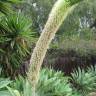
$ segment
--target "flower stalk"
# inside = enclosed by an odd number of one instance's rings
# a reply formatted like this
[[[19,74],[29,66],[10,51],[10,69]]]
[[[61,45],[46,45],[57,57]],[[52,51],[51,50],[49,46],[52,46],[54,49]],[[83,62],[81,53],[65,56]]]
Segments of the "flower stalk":
[[[67,3],[66,0],[57,0],[57,1],[53,7],[51,13],[50,12],[49,17],[45,26],[38,41],[37,42],[35,49],[34,48],[33,53],[31,57],[30,62],[29,69],[27,75],[29,82],[31,83],[34,90],[35,91],[37,83],[38,83],[40,69],[44,58],[46,54],[47,50],[48,49],[50,44],[52,40],[55,36],[55,34],[58,30],[61,25],[66,18],[68,14],[70,14],[74,8],[75,8],[77,4],[76,5],[71,7],[71,5],[68,1]],[[33,95],[35,96],[35,94]]]

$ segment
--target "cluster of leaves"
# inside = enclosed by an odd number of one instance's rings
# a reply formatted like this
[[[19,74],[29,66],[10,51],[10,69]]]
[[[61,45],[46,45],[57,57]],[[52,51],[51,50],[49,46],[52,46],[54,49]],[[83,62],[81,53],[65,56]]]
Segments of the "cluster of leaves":
[[[11,4],[18,3],[21,1],[19,0],[0,0],[0,12],[1,12],[7,15],[11,13],[12,13],[12,8]]]
[[[88,66],[88,69],[86,71],[82,69],[78,68],[79,69],[73,72],[75,73],[72,73],[72,82],[73,86],[72,84],[73,89],[76,88],[74,89],[78,91],[76,92],[82,93],[82,96],[88,96],[86,95],[92,92],[96,92],[96,65],[95,67],[91,66],[90,69]]]
[[[87,96],[89,93],[94,92],[96,91],[96,67],[91,67],[90,69],[89,67],[87,71],[81,70],[79,67],[77,71],[74,71],[74,73],[72,73],[72,77],[71,78],[69,77],[63,76],[65,75],[61,72],[57,72],[51,69],[42,69],[40,73],[40,77],[36,91],[37,96]],[[11,88],[12,90],[16,90],[20,93],[18,94],[23,94],[21,96],[23,95],[24,96],[32,96],[32,88],[28,82],[29,81],[20,76],[19,78],[15,80],[16,81],[11,84]],[[28,95],[24,95],[24,94],[30,94]],[[71,83],[69,82],[71,79]]]
[[[0,77],[0,96],[10,96],[10,92],[7,90],[6,86],[7,86],[11,83],[12,83],[9,78],[5,79],[7,78],[2,78]],[[0,67],[0,75],[1,77],[1,71],[2,69]]]
[[[3,75],[12,76],[15,74],[16,76],[17,72],[16,71],[24,61],[24,57],[29,55],[30,52],[29,51],[30,45],[31,47],[32,42],[36,42],[32,40],[35,40],[34,36],[35,32],[32,32],[31,28],[32,24],[32,20],[30,20],[26,15],[25,17],[22,13],[18,12],[18,13],[13,12],[12,8],[10,8],[11,4],[20,2],[20,0],[0,0],[0,11],[3,15],[0,18],[0,66],[2,67],[2,71]],[[8,10],[12,11],[12,12],[11,14]]]
[[[30,30],[31,22],[26,17],[22,16],[19,14],[13,14],[5,16],[1,19],[0,17],[0,62],[3,68],[3,72],[4,72],[6,67],[7,69],[6,73],[10,73],[10,75],[13,75],[13,71],[19,67],[19,66],[22,62],[24,57],[28,55],[29,53],[28,49],[30,45],[30,42],[28,41],[31,41],[34,34],[32,34]],[[92,67],[92,68],[85,71],[78,68],[78,70],[73,73],[72,72],[72,77],[71,82],[72,80],[72,86],[71,83],[67,80],[70,80],[70,78],[65,76],[64,75],[62,72],[56,72],[52,70],[44,69],[41,72],[39,81],[36,92],[37,96],[39,95],[42,96],[88,96],[86,95],[90,92],[96,91],[96,68]],[[10,86],[6,86],[12,82],[8,79],[0,79],[0,96],[5,96],[3,95],[12,96],[32,96],[32,85],[31,87],[27,80],[21,77],[18,78],[20,79],[16,79]],[[2,7],[5,3],[6,1],[9,7],[9,3],[13,1],[9,0],[0,0],[1,6],[3,9],[0,8],[0,10],[1,12],[6,14],[7,12],[5,11],[9,8],[6,6],[7,8]],[[74,1],[76,2],[76,0],[71,1],[72,1],[71,4],[74,4]],[[80,94],[81,93],[83,94]]]
[[[8,86],[11,82],[12,83],[9,79],[1,78],[0,79],[0,96],[10,96],[10,93],[7,89],[7,84]]]
[[[37,89],[37,93],[41,96],[70,96],[72,92],[72,90],[69,83],[68,82],[69,77],[63,76],[65,75],[61,72],[55,72],[54,70],[50,69],[51,70],[47,69],[43,69],[40,74],[40,78]]]
[[[39,81],[36,91],[37,96],[71,96],[72,92],[72,90],[69,83],[68,82],[68,77],[65,77],[63,76],[64,74],[60,72],[56,72],[52,70],[45,69],[44,68],[41,72]],[[28,80],[26,80],[22,77],[20,76],[19,78],[15,80],[12,84],[9,85],[12,87],[8,87],[7,85],[7,88],[10,92],[10,96],[31,96],[33,95],[32,88],[28,82]]]
[[[71,5],[73,5],[81,1],[84,1],[82,0],[64,0]]]
[[[72,73],[72,77],[71,78],[69,77],[63,76],[65,75],[61,72],[57,72],[52,69],[48,70],[50,69],[42,69],[40,73],[40,77],[36,91],[36,96],[88,96],[89,93],[94,92],[96,91],[96,67],[91,67],[90,69],[89,67],[87,71],[81,70],[79,67],[77,71],[74,71],[74,73]],[[32,88],[29,83],[28,80],[23,77],[19,76],[18,78],[13,81],[14,82],[9,81],[9,79],[3,79],[3,82],[0,78],[1,82],[0,80],[0,86],[1,84],[0,89],[1,87],[4,88],[0,92],[1,95],[0,96],[5,96],[1,94],[10,94],[6,96],[31,96],[33,95]],[[8,86],[6,85],[10,84],[10,86]],[[70,82],[71,79],[71,84]]]
[[[10,68],[9,70],[13,70],[12,69],[15,70],[13,69],[18,68],[19,65],[22,64],[23,60],[24,57],[28,55],[26,54],[29,54],[28,48],[30,47],[31,43],[30,41],[32,41],[32,34],[30,29],[31,23],[27,18],[19,14],[14,14],[16,15],[10,15],[6,17],[3,18],[0,23],[0,50],[1,50],[0,52],[1,56],[0,54],[0,59],[1,65],[2,63],[4,67],[3,68],[5,67]]]
[[[71,96],[72,90],[70,86],[70,84],[68,84],[68,78],[63,76],[64,74],[60,72],[56,72],[52,70],[44,69],[43,69],[40,74],[39,84],[38,84],[36,92],[37,96]],[[31,96],[33,95],[32,92],[33,94],[32,90],[32,86],[30,86],[30,83],[29,85],[28,80],[24,79],[24,78],[20,76],[16,79],[15,80],[15,81],[10,84],[10,88],[9,86],[4,86],[5,87],[8,89],[7,92],[8,90],[10,95],[7,96]],[[7,91],[3,90],[4,93],[3,94],[6,94],[6,92]],[[1,94],[0,96],[3,96],[2,93],[1,91],[0,93]],[[8,84],[4,83],[7,85],[9,84],[8,82]],[[1,86],[3,86],[3,83],[2,84]]]
[[[68,82],[68,78],[70,77],[66,77],[62,76],[65,75],[61,72],[55,72],[54,70],[50,69],[51,70],[47,69],[42,69],[40,73],[40,77],[39,82],[37,86],[36,93],[37,95],[35,96],[71,96],[72,92],[72,90],[69,83]],[[32,92],[33,94],[32,90],[32,86],[29,86],[31,85],[27,82],[29,81],[23,78],[24,77],[19,76],[19,78],[15,79],[15,80],[11,85],[10,83],[11,89],[11,93],[14,93],[14,91],[14,89],[17,93],[15,93],[16,94],[18,93],[20,95],[17,96],[31,96],[33,95]],[[14,96],[13,94],[12,96]]]

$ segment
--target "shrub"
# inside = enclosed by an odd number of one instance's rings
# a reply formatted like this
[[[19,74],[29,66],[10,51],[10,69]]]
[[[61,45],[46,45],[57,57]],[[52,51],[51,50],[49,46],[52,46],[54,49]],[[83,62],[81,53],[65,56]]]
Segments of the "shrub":
[[[14,71],[19,68],[20,64],[22,64],[23,61],[25,56],[27,56],[29,53],[29,49],[32,43],[31,41],[33,41],[34,33],[33,31],[32,33],[30,28],[32,23],[27,17],[25,17],[22,15],[18,13],[19,14],[15,14],[4,17],[0,22],[0,62],[2,66],[3,70],[2,74],[3,73],[6,74],[8,76],[13,76],[14,74],[12,73],[17,73]],[[6,73],[5,71],[6,68]]]
[[[51,70],[47,69],[43,69],[41,72],[39,81],[37,89],[37,91],[40,95],[41,96],[71,96],[72,90],[69,83],[68,82],[68,77],[64,77],[64,74],[61,72],[55,72],[54,70],[50,69]]]
[[[89,94],[88,93],[96,91],[96,65],[94,69],[94,67],[88,68],[88,70],[86,71],[82,69],[78,68],[78,69],[76,72],[75,70],[73,74],[72,72],[72,76],[73,90],[75,88],[77,91],[78,92],[82,93],[82,96],[88,96],[85,94]]]
[[[70,86],[70,82],[69,84],[68,81],[69,77],[64,77],[64,74],[61,72],[55,72],[54,70],[50,69],[51,70],[47,69],[42,69],[40,73],[40,78],[36,89],[36,93],[37,95],[35,96],[71,96],[72,94],[72,90]],[[32,95],[32,91],[31,87],[32,88],[28,82],[28,80],[26,80],[20,76],[20,77],[15,80],[11,85],[11,88],[19,91],[20,94],[22,94],[25,96],[32,96],[33,94]],[[28,94],[30,95],[25,95],[23,94]]]

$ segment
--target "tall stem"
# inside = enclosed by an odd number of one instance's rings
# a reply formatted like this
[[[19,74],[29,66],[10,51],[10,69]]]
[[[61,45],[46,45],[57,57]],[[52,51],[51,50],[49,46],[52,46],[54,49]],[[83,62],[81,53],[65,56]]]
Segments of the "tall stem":
[[[44,58],[47,50],[49,46],[49,45],[54,37],[55,35],[55,34],[64,20],[65,18],[66,20],[67,15],[74,9],[74,5],[73,7],[70,7],[70,4],[65,2],[65,0],[58,0],[55,4],[50,14],[49,13],[49,17],[42,33],[41,34],[41,35],[38,41],[34,50],[33,49],[33,53],[31,57],[30,62],[29,70],[27,74],[28,79],[29,81],[32,85],[34,89],[34,92],[36,87],[36,86],[38,82],[39,76],[39,72]]]

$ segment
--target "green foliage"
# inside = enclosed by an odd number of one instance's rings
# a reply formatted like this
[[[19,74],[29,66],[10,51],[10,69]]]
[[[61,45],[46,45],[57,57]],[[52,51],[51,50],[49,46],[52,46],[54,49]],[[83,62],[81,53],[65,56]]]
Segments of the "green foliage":
[[[0,76],[0,96],[10,96],[10,94],[7,89],[6,87],[11,83],[13,83],[9,80],[11,79],[6,78],[8,79],[4,78],[1,78]],[[1,71],[0,74],[1,76]]]
[[[12,83],[12,87],[7,87],[10,92],[12,96],[32,96],[32,88],[31,85],[29,84],[28,80],[25,80],[23,77],[20,77],[19,79],[16,79],[16,81],[14,81],[14,83]],[[22,87],[22,89],[19,88]],[[16,86],[13,86],[16,85]],[[19,83],[19,84],[18,83]],[[19,86],[18,85],[19,85]]]
[[[82,96],[87,96],[88,93],[96,91],[96,66],[95,68],[93,67],[90,68],[89,67],[87,71],[86,71],[82,69],[78,68],[78,69],[76,72],[75,70],[73,74],[72,72],[72,76],[73,90],[75,88],[78,92],[82,93]]]
[[[1,55],[0,56],[0,63],[2,64],[3,68],[6,68],[7,67],[9,71],[12,71],[13,74],[13,71],[12,70],[14,70],[19,67],[20,63],[21,65],[23,61],[25,56],[27,56],[29,53],[29,47],[30,47],[32,42],[31,41],[35,42],[33,41],[34,39],[33,40],[34,36],[34,32],[31,32],[30,26],[31,28],[32,23],[29,19],[28,21],[28,18],[23,16],[23,15],[18,14],[14,14],[3,18],[0,23],[0,54],[3,54]],[[10,74],[12,75],[11,72]]]
[[[2,17],[1,13],[0,16],[0,64],[2,67],[2,73],[7,75],[8,76],[13,76],[16,71],[23,62],[24,58],[29,54],[30,54],[29,50],[31,43],[30,41],[34,42],[36,34],[33,31],[32,33],[30,28],[32,25],[32,21],[28,20],[28,18],[19,14],[8,15],[7,17]],[[56,72],[52,70],[45,69],[41,70],[39,82],[37,87],[36,94],[40,96],[84,96],[89,93],[95,91],[96,91],[96,68],[92,67],[86,71],[82,69],[78,68],[78,70],[73,73],[72,74],[72,86],[68,80],[71,78],[64,76],[65,75],[61,72]],[[72,45],[74,50],[74,44],[76,47],[76,49],[80,49],[84,47],[83,54],[85,54],[84,51],[87,47],[88,50],[93,48],[93,51],[90,51],[91,55],[94,50],[94,53],[96,52],[95,50],[95,46],[90,46],[95,44],[95,36],[95,32],[92,32],[92,30],[88,28],[80,28],[79,23],[85,23],[83,22],[79,22],[78,18],[84,18],[84,13],[86,16],[86,20],[91,18],[90,17],[87,13],[86,7],[84,11],[85,12],[81,12],[81,9],[85,6],[85,2],[82,6],[80,5],[77,9],[77,11],[80,7],[80,10],[75,12],[77,17],[75,18],[74,16],[70,15],[73,18],[69,19],[69,17],[64,24],[64,27],[66,24],[66,28],[60,30],[60,32],[65,32],[62,36],[64,39],[62,41],[66,38],[64,37],[70,36],[68,43],[65,39],[65,42],[64,41],[65,46],[63,47],[67,47],[65,43],[66,42],[68,44],[68,48],[72,48]],[[8,79],[0,78],[0,96],[32,96],[32,88],[26,79],[20,76],[20,77],[16,79],[13,83]],[[32,20],[34,17],[34,22],[33,27],[34,25],[37,30],[41,31],[47,19],[48,12],[49,12],[53,4],[56,0],[32,0],[32,3],[32,4],[27,4],[29,5],[27,6],[31,5],[29,9],[31,10],[31,7],[33,12],[29,12],[32,16]],[[6,14],[8,14],[12,12],[11,7],[12,9],[11,4],[14,3],[18,2],[20,0],[0,0],[0,12]],[[72,5],[77,2],[81,1],[83,0],[65,0],[71,5]],[[92,43],[86,40],[90,40],[91,39],[89,38],[94,39],[94,42]],[[74,43],[75,43],[74,40],[77,41],[76,44],[69,43],[72,39]],[[93,15],[96,14],[92,10],[96,7],[94,7],[91,11]],[[32,5],[34,3],[36,3],[36,8]],[[86,41],[80,40],[80,42],[79,42],[78,39],[83,39]],[[78,41],[80,44],[77,46]],[[10,87],[6,86],[10,84]],[[79,36],[78,32],[80,32]],[[83,43],[87,42],[87,44]],[[61,43],[62,46],[59,47],[63,48]],[[71,21],[72,23],[68,22]],[[86,54],[89,54],[89,50],[88,53]],[[93,16],[92,19],[94,19]],[[56,43],[55,43],[55,44],[59,45]],[[71,47],[69,47],[70,44]],[[93,4],[91,7],[92,8]],[[82,13],[83,15],[80,14]]]
[[[61,44],[59,44],[59,48],[58,47],[57,45],[57,49],[62,49],[65,51],[63,52],[70,52],[70,50],[72,50],[78,54],[80,56],[85,56],[90,58],[92,56],[96,56],[96,48],[95,43],[96,41],[94,40],[89,40],[91,41],[87,40],[89,41],[85,40],[79,38],[76,38],[72,39],[65,39],[64,42],[63,40]],[[53,47],[53,46],[52,45],[52,47]],[[55,47],[55,49],[56,49],[56,48]]]
[[[68,79],[70,79],[68,77],[64,77],[64,74],[61,72],[55,72],[54,70],[50,69],[51,70],[47,69],[42,69],[40,73],[40,77],[37,87],[36,92],[37,96],[71,96],[72,92],[72,90],[70,86],[70,83],[68,83]],[[20,76],[18,79],[11,84],[12,89],[18,90],[20,94],[23,94],[23,96],[32,96],[32,90],[30,85],[27,80],[26,80]]]
[[[1,65],[3,70],[2,71],[3,75],[10,76],[8,75],[13,76],[15,73],[15,76],[18,72],[15,71],[19,68],[19,66],[25,61],[23,61],[25,56],[29,55],[29,49],[33,41],[34,43],[36,39],[33,38],[37,36],[36,35],[35,32],[31,32],[32,20],[29,20],[27,16],[21,15],[21,13],[17,13],[17,15],[14,11],[13,13],[13,7],[15,6],[11,4],[15,4],[20,2],[23,0],[0,0],[0,13],[1,11],[0,16],[0,65]]]
[[[4,88],[11,83],[12,83],[9,78],[5,79],[7,78],[2,78],[0,77],[0,91]],[[1,70],[2,70],[0,66],[0,75],[1,77]]]
[[[11,83],[10,87],[11,85],[11,91],[12,91],[16,90],[20,95],[21,96],[32,96],[32,86],[29,84],[28,79],[27,81],[24,77],[20,76],[16,78],[13,83]]]
[[[1,12],[7,15],[11,13],[12,13],[12,5],[10,4],[15,3],[19,3],[21,1],[19,0],[0,0],[0,12]]]
[[[51,9],[53,5],[57,0],[26,0],[26,4],[22,4],[23,7],[22,12],[27,15],[31,18],[33,22],[32,26],[37,33],[38,31],[38,36],[40,36],[40,32],[41,33],[48,18],[48,15],[51,10]],[[21,6],[20,10],[22,8]]]
[[[11,7],[10,4],[2,2],[1,0],[0,3],[0,12],[5,13],[3,14],[7,14],[11,11],[10,8]]]
[[[64,75],[61,71],[57,72],[51,69],[42,69],[40,73],[40,77],[36,90],[36,96],[87,96],[89,93],[94,92],[96,91],[96,68],[94,67],[89,68],[89,66],[87,70],[88,71],[81,70],[79,67],[77,71],[74,71],[74,73],[72,73],[72,79],[68,77],[64,76]],[[3,88],[2,92],[0,90],[0,94],[2,93],[4,94],[10,94],[7,96],[30,96],[34,95],[31,93],[33,93],[32,91],[32,87],[26,78],[24,78],[20,76],[14,80],[10,85],[10,88],[9,86],[6,87],[6,85],[7,83],[7,85],[12,81],[10,81],[7,79],[3,79],[3,82],[5,82],[5,84],[1,83],[3,84],[1,86],[5,85],[6,88],[9,90],[4,90]],[[68,81],[71,80],[71,83]],[[0,95],[1,96],[4,96],[2,95]],[[5,96],[6,96],[8,95],[4,95]]]
[[[0,90],[5,87],[12,82],[8,79],[0,78]]]
[[[70,14],[62,25],[56,36],[56,38],[51,45],[52,45],[51,48],[54,48],[54,45],[56,50],[56,48],[61,50],[62,49],[66,51],[67,52],[69,52],[71,50],[75,51],[78,55],[79,54],[83,56],[86,56],[90,58],[91,56],[92,55],[95,59],[96,53],[96,48],[95,44],[96,40],[96,31],[95,33],[96,29],[94,25],[94,28],[90,28],[91,25],[94,24],[96,15],[96,5],[95,7],[96,3],[96,0],[90,1],[92,0],[86,0],[84,1],[79,4],[78,5],[71,14]]]
[[[42,69],[40,75],[40,77],[37,89],[37,93],[41,96],[71,96],[72,90],[69,83],[68,84],[68,80],[69,78],[65,76],[64,78],[64,74],[61,72],[55,72],[54,70],[50,69],[51,70],[47,69]]]
[[[95,5],[96,1],[94,0],[93,1],[92,3],[91,0],[86,0],[88,1],[84,0],[86,1],[82,2],[79,4],[78,5],[72,13],[70,14],[62,25],[61,29],[60,29],[58,34],[63,32],[63,35],[60,36],[66,36],[63,38],[70,36],[68,37],[72,37],[74,34],[74,36],[78,36],[79,39],[79,34],[82,39],[81,35],[84,36],[86,35],[82,33],[86,33],[85,32],[89,34],[89,33],[92,34],[90,33],[94,31],[90,29],[91,24],[94,22],[95,18],[96,10],[95,11],[96,7]],[[67,27],[64,27],[65,26]],[[85,38],[86,40],[86,37]]]
[[[81,1],[84,1],[82,0],[64,0],[71,5],[75,4]]]

